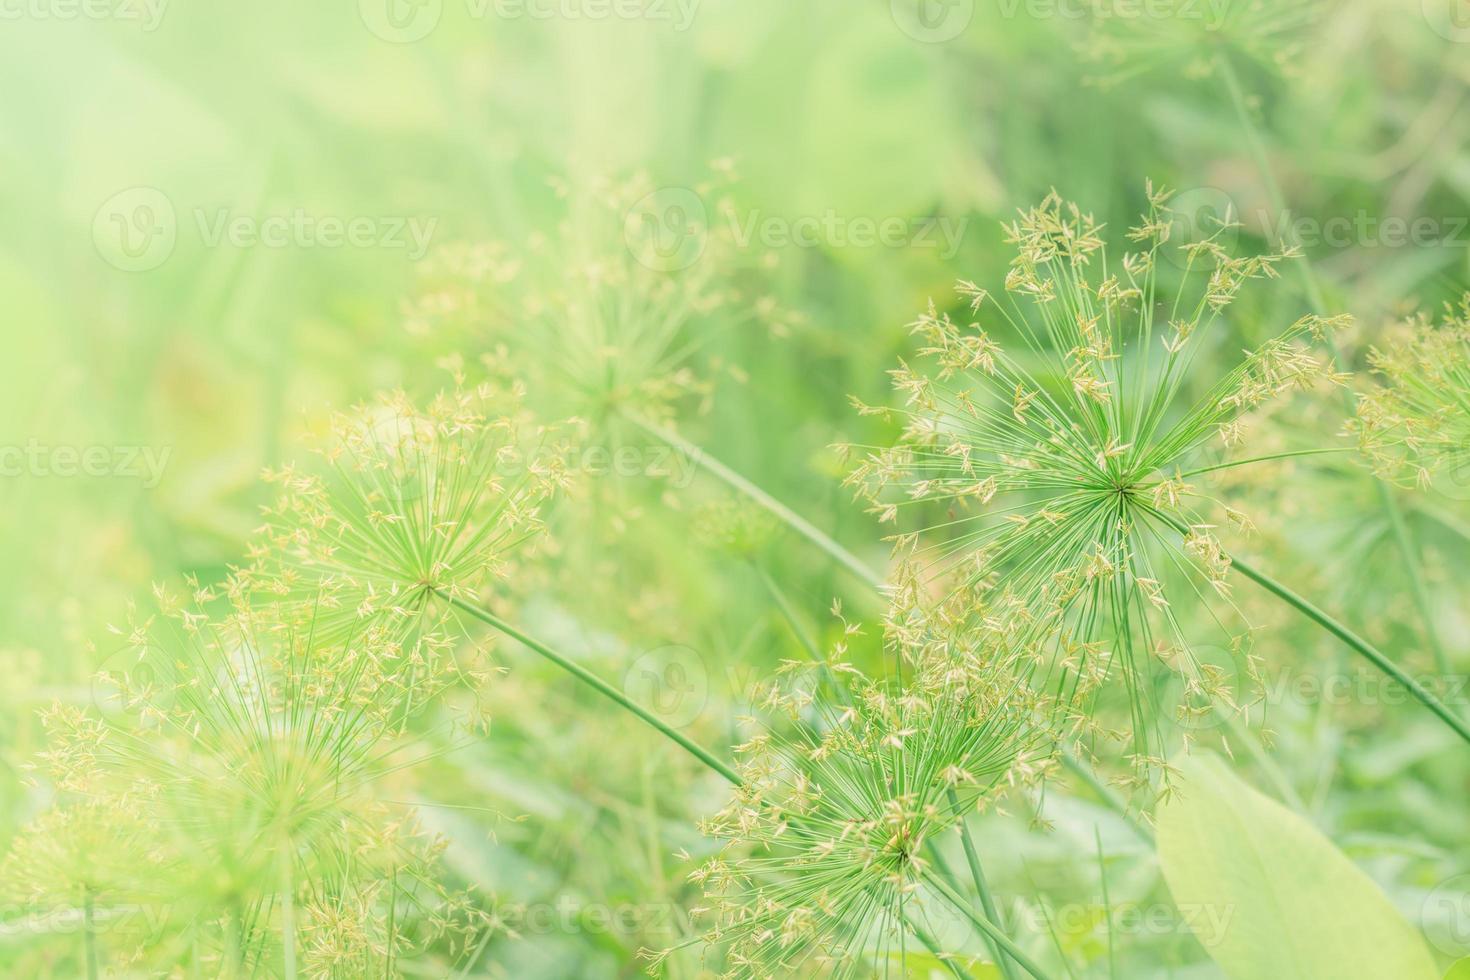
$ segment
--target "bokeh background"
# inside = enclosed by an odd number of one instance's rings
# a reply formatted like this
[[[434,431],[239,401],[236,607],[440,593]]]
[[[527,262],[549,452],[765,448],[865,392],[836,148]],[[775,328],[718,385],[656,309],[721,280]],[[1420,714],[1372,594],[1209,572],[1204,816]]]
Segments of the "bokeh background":
[[[387,388],[433,385],[447,353],[472,361],[496,346],[473,330],[422,326],[465,246],[551,283],[587,270],[544,242],[595,234],[574,203],[609,181],[641,180],[649,191],[623,215],[673,235],[671,262],[681,270],[717,260],[677,237],[684,218],[746,234],[739,300],[754,312],[701,342],[708,387],[680,413],[680,431],[878,567],[888,553],[877,524],[849,499],[833,443],[890,435],[847,403],[888,399],[886,370],[913,347],[906,327],[931,299],[951,305],[956,278],[998,287],[1010,255],[999,223],[1055,188],[1121,232],[1143,206],[1146,179],[1179,190],[1185,214],[1234,212],[1242,249],[1280,246],[1282,221],[1295,221],[1335,308],[1358,318],[1347,351],[1355,364],[1394,317],[1459,297],[1470,276],[1470,20],[1449,0],[1346,0],[1318,7],[1264,60],[1242,60],[1247,99],[1291,212],[1273,211],[1228,94],[1171,35],[1108,86],[1084,5],[1058,0],[660,0],[656,2],[416,0],[225,5],[165,0],[18,0],[0,7],[0,288],[4,315],[0,389],[0,702],[0,845],[52,803],[53,791],[27,769],[44,743],[37,715],[52,702],[94,703],[93,673],[117,648],[107,629],[156,580],[221,581],[240,562],[268,491],[259,473],[294,458],[327,414]],[[424,819],[449,841],[449,874],[495,903],[635,910],[630,922],[602,929],[573,914],[488,942],[463,975],[549,978],[634,976],[637,950],[689,936],[685,852],[708,853],[693,821],[717,805],[720,789],[649,735],[511,649],[496,684],[494,737],[423,775]],[[766,581],[775,578],[804,629],[834,639],[831,601],[872,622],[881,607],[823,554],[768,523],[722,483],[691,472],[684,481],[623,480],[573,519],[547,563],[519,585],[526,618],[631,685],[653,664],[671,711],[712,741],[736,734],[747,686],[801,650]],[[1253,783],[1289,800],[1369,874],[1448,961],[1470,945],[1463,804],[1470,781],[1430,719],[1347,684],[1344,697],[1279,696],[1237,765]],[[1036,808],[985,817],[980,833],[996,855],[996,887],[1041,934],[1047,907],[1078,975],[1108,975],[1094,827],[1108,852],[1111,903],[1165,911],[1156,923],[1122,931],[1120,976],[1220,976],[1168,903],[1152,850],[1083,787],[1057,787]],[[1419,670],[1430,664],[1367,483],[1343,467],[1284,466],[1274,485],[1240,487],[1262,529],[1250,546]],[[1464,599],[1466,503],[1451,489],[1409,502],[1438,625],[1454,664],[1470,664]],[[1276,681],[1359,675],[1334,647],[1267,606]],[[79,976],[74,940],[42,927],[0,924],[0,971],[9,976]],[[1232,323],[1237,348],[1276,331],[1307,309],[1298,281],[1288,276]],[[1337,403],[1317,402],[1285,421],[1335,437]],[[500,821],[432,804],[472,799],[525,819]],[[698,957],[673,958],[672,976],[699,976]],[[447,957],[418,964],[419,975],[448,976]],[[533,334],[515,356],[536,357]]]

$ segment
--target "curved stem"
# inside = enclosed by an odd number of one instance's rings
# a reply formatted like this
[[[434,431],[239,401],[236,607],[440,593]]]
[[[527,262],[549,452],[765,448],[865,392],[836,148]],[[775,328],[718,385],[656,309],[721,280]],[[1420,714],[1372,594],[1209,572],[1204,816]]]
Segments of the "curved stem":
[[[541,642],[527,635],[488,610],[453,596],[436,593],[451,605],[462,612],[481,621],[539,654],[603,695],[634,714],[651,727],[678,744],[696,758],[735,786],[742,786],[742,780],[730,766],[632,700],[624,693],[600,677]]]
[[[631,415],[624,415],[629,422],[681,452],[707,472],[723,481],[765,509],[814,544],[864,582],[881,593],[884,581],[850,552],[833,539],[756,485],[671,430]]]
[[[1460,717],[1377,648],[1343,624],[1286,586],[1240,559],[1232,558],[1232,566],[1246,576],[1294,607],[1372,663],[1380,670],[1401,684],[1418,700],[1440,718],[1464,740],[1470,744],[1470,729]]]
[[[984,916],[976,912],[968,902],[936,873],[926,870],[923,874],[924,880],[972,923],[978,929],[1003,949],[1007,955],[1036,980],[1049,980],[1048,975],[997,926]]]
[[[1460,717],[1376,647],[1338,620],[1283,584],[1246,562],[1232,555],[1227,555],[1233,568],[1288,603],[1373,664],[1381,671],[1401,684],[1418,700],[1446,723],[1466,742],[1470,742],[1470,729]],[[1188,527],[1175,518],[1156,510],[1151,511],[1182,535],[1189,535]]]

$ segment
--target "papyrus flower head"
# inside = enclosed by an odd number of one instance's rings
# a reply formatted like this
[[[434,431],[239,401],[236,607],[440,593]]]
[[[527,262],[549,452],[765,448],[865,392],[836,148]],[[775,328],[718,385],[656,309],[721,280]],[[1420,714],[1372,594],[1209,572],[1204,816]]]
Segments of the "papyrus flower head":
[[[537,410],[552,416],[581,418],[599,435],[618,428],[624,415],[663,421],[682,403],[702,404],[710,395],[716,374],[735,370],[718,356],[719,344],[733,331],[752,326],[782,335],[797,321],[762,284],[769,261],[740,240],[728,187],[732,177],[729,161],[716,161],[711,176],[687,186],[659,187],[644,174],[623,180],[555,181],[551,185],[565,213],[550,233],[533,233],[514,247],[475,246],[444,249],[436,258],[422,294],[406,311],[411,333],[452,335],[457,353],[479,356],[491,369],[525,381]]]
[[[981,620],[1004,619],[1019,636],[1053,643],[1053,667],[1041,675],[1064,690],[1084,675],[1120,675],[1132,694],[1135,736],[1148,726],[1150,665],[1164,663],[1183,672],[1187,683],[1216,684],[1197,670],[1182,618],[1203,599],[1227,598],[1230,562],[1215,531],[1223,521],[1249,527],[1248,519],[1191,482],[1191,458],[1208,443],[1234,448],[1245,442],[1246,416],[1280,394],[1333,379],[1328,360],[1307,344],[1345,319],[1305,316],[1216,376],[1200,378],[1195,361],[1217,338],[1237,293],[1252,279],[1274,278],[1282,255],[1232,258],[1213,236],[1184,247],[1182,284],[1173,296],[1163,295],[1159,263],[1169,235],[1167,193],[1150,191],[1150,210],[1128,236],[1137,249],[1111,263],[1102,227],[1053,194],[1006,229],[1018,252],[998,298],[971,282],[959,284],[975,321],[959,323],[933,306],[912,325],[922,342],[922,363],[892,371],[903,406],[859,409],[902,421],[901,437],[894,446],[869,449],[849,479],[882,520],[899,526],[898,609],[926,606]]]
[[[1458,309],[1449,309],[1437,325],[1423,312],[1395,326],[1391,342],[1370,352],[1370,363],[1382,383],[1360,397],[1357,416],[1350,427],[1358,434],[1362,449],[1381,475],[1421,487],[1437,483],[1463,497],[1470,482],[1470,298],[1464,299]]]
[[[906,951],[916,949],[912,924],[925,922],[929,902],[923,879],[930,862],[925,846],[978,806],[986,805],[1015,784],[1043,775],[1048,764],[1040,744],[1036,701],[1015,683],[1014,664],[940,643],[939,648],[902,652],[904,678],[890,682],[867,681],[840,661],[826,668],[843,682],[813,690],[773,684],[761,703],[784,721],[766,728],[739,748],[744,784],[724,810],[703,825],[704,831],[728,845],[691,875],[705,893],[696,914],[708,924],[703,940],[722,951],[726,977],[868,976],[874,962],[901,964]]]
[[[1126,3],[1115,0],[1090,0],[1089,36],[1083,47],[1084,55],[1099,66],[1095,80],[1102,84],[1112,84],[1155,71],[1175,71],[1194,78],[1215,73],[1221,58],[1234,58],[1277,73],[1289,74],[1299,59],[1302,44],[1311,38],[1311,29],[1330,12],[1324,0],[1216,0],[1212,2]]]
[[[258,595],[274,595],[285,601],[309,601],[323,620],[391,619],[403,624],[417,621],[434,595],[468,597],[509,574],[511,557],[541,533],[540,507],[563,480],[563,455],[556,451],[547,432],[507,409],[500,394],[486,386],[443,393],[422,407],[397,392],[336,418],[320,470],[289,468],[267,475],[282,491],[278,500],[265,511],[265,524],[252,547],[252,564],[240,581]]]
[[[387,624],[367,620],[351,635],[320,629],[309,604],[251,603],[239,593],[221,610],[218,596],[196,587],[188,598],[157,589],[157,611],[119,629],[125,645],[105,680],[125,708],[105,716],[62,705],[47,714],[50,743],[39,768],[73,803],[60,812],[137,814],[127,823],[93,817],[57,823],[48,853],[60,855],[102,832],[131,834],[134,893],[149,895],[166,917],[157,928],[199,940],[194,954],[220,976],[281,961],[279,957],[330,958],[331,932],[317,921],[328,912],[353,913],[358,928],[381,931],[385,957],[449,926],[427,910],[451,901],[435,870],[442,844],[419,829],[414,812],[401,801],[408,770],[455,745],[438,734],[424,735],[426,710],[451,686],[470,691],[483,679],[466,655],[421,634],[409,645]],[[94,895],[118,890],[87,879]]]

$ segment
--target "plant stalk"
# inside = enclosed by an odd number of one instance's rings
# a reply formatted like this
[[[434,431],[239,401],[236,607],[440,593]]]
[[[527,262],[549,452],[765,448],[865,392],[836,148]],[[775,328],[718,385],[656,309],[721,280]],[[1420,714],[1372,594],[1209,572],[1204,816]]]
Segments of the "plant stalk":
[[[704,451],[669,429],[630,415],[626,417],[632,424],[683,453],[696,464],[768,511],[820,549],[881,595],[884,587],[884,581],[850,552],[833,539],[756,485]]]
[[[1419,701],[1442,720],[1464,740],[1470,744],[1470,729],[1460,717],[1377,648],[1343,624],[1286,586],[1240,559],[1232,558],[1232,566],[1246,576],[1294,607],[1372,663],[1380,670],[1401,684]]]
[[[1006,954],[1035,980],[1049,980],[1048,975],[997,926],[988,918],[974,910],[968,902],[936,873],[926,870],[923,874],[924,880],[972,923],[978,929],[1005,950]]]
[[[959,980],[971,980],[970,976],[955,962],[953,957],[940,948],[936,939],[920,924],[911,917],[906,917],[906,923],[909,928],[930,953],[947,967],[950,972]]]
[[[525,634],[504,620],[487,610],[457,597],[437,593],[451,605],[462,612],[481,621],[539,654],[603,695],[634,714],[651,727],[673,741],[736,787],[742,786],[742,781],[733,768],[632,700],[624,693],[600,677],[541,642]]]
[[[1295,608],[1370,662],[1385,674],[1402,684],[1418,700],[1440,718],[1464,740],[1470,744],[1470,729],[1460,717],[1376,647],[1338,620],[1280,582],[1246,562],[1232,555],[1227,555],[1232,567]],[[1188,535],[1189,529],[1181,522],[1169,515],[1152,511],[1182,535]]]
[[[998,912],[965,820],[957,794],[951,787],[947,794],[949,804],[958,817],[958,827],[968,866],[980,900],[983,913],[988,920],[1003,928],[1003,922]],[[1016,980],[1010,959],[999,945],[992,940],[997,966],[1004,980]]]

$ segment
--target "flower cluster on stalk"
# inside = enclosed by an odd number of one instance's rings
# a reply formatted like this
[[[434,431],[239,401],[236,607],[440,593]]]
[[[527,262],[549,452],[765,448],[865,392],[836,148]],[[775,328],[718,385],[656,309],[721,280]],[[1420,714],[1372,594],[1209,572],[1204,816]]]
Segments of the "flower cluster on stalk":
[[[1249,415],[1282,394],[1342,380],[1310,343],[1349,322],[1345,317],[1304,316],[1244,356],[1222,376],[1200,379],[1192,369],[1200,351],[1221,343],[1231,305],[1251,280],[1275,278],[1286,254],[1234,257],[1219,243],[1226,228],[1177,250],[1178,285],[1171,297],[1164,283],[1177,266],[1163,261],[1171,227],[1167,192],[1149,189],[1149,210],[1127,236],[1132,248],[1115,264],[1109,260],[1104,230],[1087,214],[1053,194],[1006,227],[1017,252],[1000,297],[969,281],[957,287],[973,320],[960,321],[933,306],[913,324],[923,363],[891,371],[901,407],[858,406],[861,412],[897,421],[901,437],[891,446],[843,447],[860,456],[848,480],[882,522],[896,524],[895,610],[994,625],[1048,653],[1035,679],[1063,695],[1112,677],[1127,689],[1134,755],[1148,763],[1161,738],[1155,667],[1174,672],[1191,692],[1190,703],[1237,704],[1230,678],[1193,655],[1201,628],[1238,655],[1247,680],[1255,671],[1230,599],[1230,559],[1216,531],[1224,521],[1248,532],[1250,519],[1191,480],[1200,473],[1191,464],[1208,445],[1235,451],[1246,443]]]

